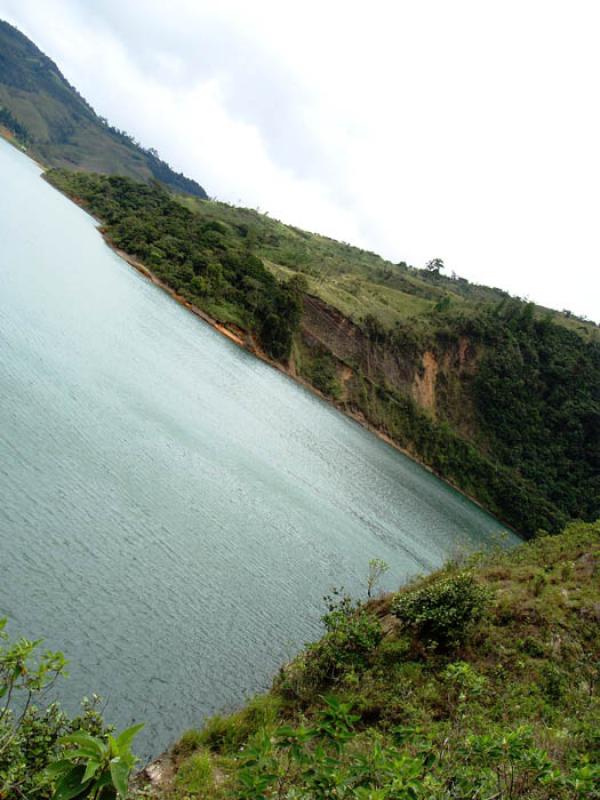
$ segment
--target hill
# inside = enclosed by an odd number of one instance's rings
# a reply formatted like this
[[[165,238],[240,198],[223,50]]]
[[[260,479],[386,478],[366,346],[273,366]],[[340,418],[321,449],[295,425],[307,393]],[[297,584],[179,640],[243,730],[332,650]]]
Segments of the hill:
[[[577,523],[558,536],[542,538],[512,550],[453,563],[393,594],[358,604],[340,595],[328,599],[324,638],[312,644],[280,672],[270,693],[252,699],[244,709],[230,716],[212,718],[200,729],[187,732],[160,763],[151,768],[160,798],[234,798],[337,798],[349,800],[472,800],[476,798],[547,800],[600,798],[600,698],[598,691],[600,648],[600,524]]]
[[[206,200],[203,188],[174,172],[151,150],[145,150],[101,119],[36,46],[7,23],[0,23],[0,127],[44,162],[61,167],[48,173],[48,179],[103,220],[106,238],[183,302],[230,329],[248,348],[265,357],[410,454],[527,537],[539,530],[558,531],[569,518],[592,520],[600,516],[600,328],[590,321],[514,298],[500,289],[473,284],[455,275],[446,275],[439,259],[421,271],[404,262],[393,264],[365,250],[281,223],[255,211]],[[118,173],[119,177],[104,178],[96,173]],[[71,173],[73,166],[89,174]]]
[[[173,196],[159,187],[147,187],[125,178],[112,178],[55,170],[47,173],[48,180],[101,219],[107,240],[141,264],[183,302],[231,328],[247,347],[318,391],[344,411],[379,432],[528,537],[540,529],[556,532],[571,518],[597,519],[600,511],[600,330],[593,324],[539,308],[504,293],[441,274],[390,263],[357,248],[287,226],[254,212],[208,201]]]
[[[26,37],[14,27],[0,19],[0,127],[39,161],[50,166],[61,166],[109,174],[122,174],[147,182],[153,179],[160,181],[176,191],[206,198],[206,192],[197,182],[173,171],[152,149],[145,149],[125,133],[110,126],[106,120],[98,116],[92,108],[66,80],[54,62],[45,55]]]

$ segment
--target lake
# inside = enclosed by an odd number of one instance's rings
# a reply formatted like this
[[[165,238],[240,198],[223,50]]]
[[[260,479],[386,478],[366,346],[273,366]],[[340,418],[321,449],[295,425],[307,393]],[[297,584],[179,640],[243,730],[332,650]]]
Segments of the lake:
[[[146,756],[156,754],[207,714],[236,707],[248,695],[268,686],[279,666],[319,634],[323,595],[335,585],[364,596],[368,560],[377,556],[391,565],[384,587],[393,588],[415,573],[433,570],[454,554],[489,547],[503,527],[469,500],[297,384],[214,331],[133,270],[104,244],[93,219],[44,182],[34,163],[0,139],[0,615],[9,615],[11,632],[45,638],[47,646],[63,650],[71,662],[70,675],[58,691],[71,712],[81,697],[98,691],[106,701],[105,717],[119,726],[146,720],[137,750]],[[504,547],[518,540],[506,532]]]

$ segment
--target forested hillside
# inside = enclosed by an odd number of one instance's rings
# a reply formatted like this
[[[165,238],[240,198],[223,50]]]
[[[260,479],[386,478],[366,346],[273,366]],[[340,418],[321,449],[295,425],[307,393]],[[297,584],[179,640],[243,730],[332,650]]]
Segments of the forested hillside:
[[[54,170],[46,175],[50,181],[102,220],[104,233],[113,244],[141,261],[181,298],[236,329],[250,348],[275,360],[347,411],[380,431],[528,537],[540,529],[558,531],[570,518],[595,519],[600,515],[600,342],[597,325],[515,299],[496,289],[476,286],[456,277],[446,277],[435,263],[430,270],[417,270],[405,264],[391,264],[370,253],[284,225],[258,213],[211,202],[173,196],[157,185],[146,186],[127,179]]]
[[[106,120],[98,116],[92,108],[65,79],[54,62],[41,52],[36,46],[14,27],[0,19],[0,129],[13,138],[28,152],[47,165],[60,166],[110,174],[122,174],[146,181],[157,179],[177,191],[205,198],[206,192],[197,182],[173,171],[158,155],[155,150],[144,148],[124,132],[110,126]]]

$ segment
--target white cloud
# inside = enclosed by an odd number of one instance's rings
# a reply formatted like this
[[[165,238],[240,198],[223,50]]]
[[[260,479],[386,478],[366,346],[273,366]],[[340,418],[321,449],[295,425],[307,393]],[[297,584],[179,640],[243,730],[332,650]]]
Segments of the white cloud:
[[[92,5],[81,0],[0,0],[0,15],[14,22],[51,56],[100,113],[158,150],[170,163],[203,183],[211,194],[250,206],[259,206],[278,218],[375,249],[393,260],[407,260],[418,265],[437,255],[464,276],[600,319],[598,207],[600,121],[595,96],[600,57],[595,40],[600,14],[594,2],[430,2],[306,2],[301,3],[173,0],[167,5],[156,0],[100,0]]]

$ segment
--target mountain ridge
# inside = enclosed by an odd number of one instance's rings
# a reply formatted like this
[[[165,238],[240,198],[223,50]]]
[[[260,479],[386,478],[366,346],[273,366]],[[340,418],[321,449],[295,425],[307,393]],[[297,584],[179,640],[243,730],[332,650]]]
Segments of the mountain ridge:
[[[206,191],[196,181],[176,172],[151,148],[144,148],[127,134],[109,125],[64,77],[56,64],[19,30],[7,22],[0,20],[0,126],[10,133],[22,147],[39,161],[49,166],[74,168],[109,174],[123,174],[146,182],[158,180],[174,190],[203,198],[207,197]]]

